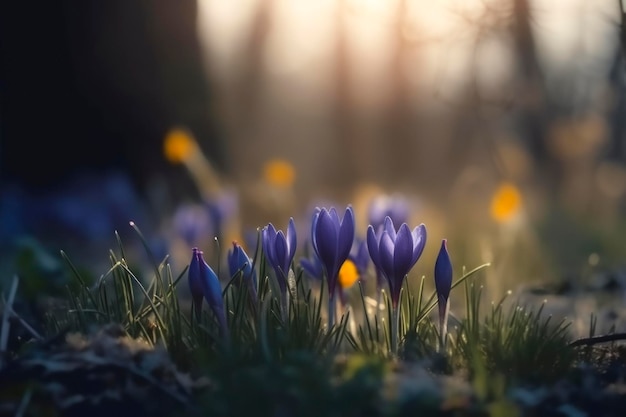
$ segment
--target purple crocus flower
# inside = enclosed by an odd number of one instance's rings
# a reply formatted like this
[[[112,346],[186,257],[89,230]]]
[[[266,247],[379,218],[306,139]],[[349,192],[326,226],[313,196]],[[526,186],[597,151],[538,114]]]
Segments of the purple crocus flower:
[[[225,336],[228,332],[222,294],[222,288],[219,280],[216,274],[206,262],[203,257],[203,252],[194,247],[192,250],[192,257],[188,272],[188,277],[190,286],[196,307],[196,315],[198,315],[201,308],[202,298],[201,296],[198,301],[199,288],[201,293],[218,320],[221,334]]]
[[[363,278],[367,271],[368,265],[369,267],[370,257],[367,246],[366,240],[358,238],[354,243],[350,252],[348,259],[352,260],[356,267],[359,273],[360,280]]]
[[[355,238],[355,223],[353,210],[351,206],[347,206],[342,220],[340,220],[335,207],[328,210],[325,208],[317,208],[313,216],[311,235],[313,248],[323,267],[328,282],[329,300],[329,323],[331,326],[334,322],[334,315],[335,297],[339,270],[350,254],[351,249]]]
[[[242,279],[249,287],[251,296],[256,300],[257,288],[257,277],[256,272],[252,267],[253,261],[247,254],[241,245],[234,241],[233,243],[233,248],[228,251],[227,258],[231,278],[239,274]]]
[[[379,194],[372,199],[369,205],[368,216],[369,224],[373,226],[374,230],[378,235],[383,227],[385,218],[390,217],[396,226],[407,222],[411,209],[408,199],[404,195],[397,193],[392,194]],[[380,296],[386,280],[377,267],[376,272],[376,291],[379,304],[380,302]]]
[[[389,285],[392,304],[392,310],[393,320],[391,324],[391,345],[393,354],[397,354],[399,321],[398,306],[401,290],[404,279],[420,257],[424,249],[426,241],[426,229],[423,223],[411,231],[406,223],[402,223],[396,232],[392,219],[388,215],[377,235],[372,224],[367,229],[367,242],[370,256],[378,272],[387,279]]]
[[[415,264],[423,252],[426,241],[426,229],[424,224],[418,225],[412,232],[406,223],[402,223],[396,232],[393,221],[388,215],[380,231],[376,233],[372,225],[367,228],[367,243],[370,256],[376,268],[386,279],[389,285],[393,308],[397,307],[403,280]]]
[[[221,239],[226,231],[228,224],[233,218],[237,216],[239,205],[238,196],[236,192],[228,189],[224,189],[219,193],[209,198],[205,198],[204,203],[209,219],[209,223],[213,233],[216,238]]]
[[[285,295],[287,291],[287,283],[289,271],[295,254],[297,244],[294,218],[290,218],[286,234],[282,231],[275,228],[271,222],[263,228],[261,237],[264,253],[270,265],[275,272],[281,293]]]
[[[438,302],[440,326],[440,331],[442,338],[445,337],[447,317],[449,304],[449,296],[451,289],[453,274],[453,268],[447,248],[447,240],[443,238],[441,247],[435,264],[434,277]]]
[[[208,212],[204,206],[195,204],[183,204],[177,208],[173,216],[172,224],[176,235],[182,238],[186,244],[190,246],[197,245],[202,238],[211,234],[212,229]]]

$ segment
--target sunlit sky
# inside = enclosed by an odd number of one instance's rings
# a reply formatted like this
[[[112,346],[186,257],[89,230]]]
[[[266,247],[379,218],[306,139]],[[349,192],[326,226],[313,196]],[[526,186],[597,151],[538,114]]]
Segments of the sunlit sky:
[[[302,174],[298,183],[304,188],[314,185],[314,181],[335,185],[335,179],[350,175],[356,178],[375,178],[408,165],[415,167],[412,175],[434,169],[438,158],[450,158],[448,143],[461,137],[446,117],[454,112],[458,92],[467,93],[469,83],[479,88],[482,102],[505,103],[516,100],[525,87],[520,84],[512,33],[512,0],[199,0],[198,32],[207,65],[207,74],[216,88],[213,92],[226,122],[228,142],[236,155],[232,162],[234,172],[258,172],[264,159],[278,156],[291,159]],[[566,92],[576,109],[595,104],[604,99],[605,83],[615,52],[619,14],[616,0],[530,0],[537,56],[549,89]],[[398,102],[411,113],[426,117],[430,125],[422,120],[416,128],[413,117],[391,122]],[[252,22],[259,22],[259,4],[271,11],[264,18],[266,29],[251,36]],[[401,152],[388,152],[404,146],[415,159],[399,163]],[[415,150],[427,142],[430,156]],[[389,134],[390,123],[406,130]],[[336,169],[317,172],[320,162]],[[339,56],[343,57],[345,71],[338,71]],[[337,124],[345,112],[351,121]],[[410,178],[408,168],[398,178]]]
[[[351,56],[355,65],[354,77],[370,86],[371,93],[384,76],[390,55],[390,43],[398,1],[390,0],[236,0],[227,2],[219,0],[199,0],[199,33],[205,49],[217,74],[227,75],[240,58],[252,15],[259,4],[273,5],[272,23],[264,53],[264,70],[271,76],[297,80],[302,87],[315,91],[324,81],[323,74],[332,61],[336,27],[334,12],[338,4],[346,4],[347,11],[344,22],[348,33]],[[441,86],[444,79],[446,88],[452,89],[468,75],[468,66],[472,61],[474,44],[478,34],[477,25],[467,23],[480,20],[484,26],[493,27],[505,21],[510,9],[510,1],[496,0],[407,0],[402,33],[413,51],[407,63],[407,75],[416,87]],[[606,39],[614,39],[617,5],[615,0],[531,0],[539,54],[545,64],[557,69],[572,65],[571,59],[576,56],[576,70],[590,60],[600,64],[594,71],[601,75],[613,45]],[[488,74],[484,81],[496,85],[507,78],[511,65],[504,39],[493,38],[482,43],[475,62],[480,74]]]

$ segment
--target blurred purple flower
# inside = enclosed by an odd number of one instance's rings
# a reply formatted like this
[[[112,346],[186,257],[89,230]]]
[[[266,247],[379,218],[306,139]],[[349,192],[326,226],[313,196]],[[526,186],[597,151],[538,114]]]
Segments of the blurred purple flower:
[[[387,195],[385,194],[380,194],[373,198],[370,203],[368,212],[369,224],[373,226],[375,233],[383,226],[386,217],[390,217],[396,226],[407,222],[410,214],[410,204],[406,197],[400,194]]]
[[[129,221],[133,220],[139,223],[147,223],[140,198],[135,191],[128,176],[121,173],[113,172],[100,175],[85,175],[70,181],[57,190],[43,194],[25,194],[25,212],[21,214],[23,218],[28,220],[27,228],[33,233],[39,234],[52,234],[60,232],[90,242],[96,242],[109,237],[113,232],[127,226]]]
[[[366,240],[358,238],[356,238],[349,254],[348,259],[352,260],[356,267],[360,277],[359,279],[362,280],[366,273],[370,261],[370,257],[368,249]]]
[[[210,235],[213,230],[209,214],[205,206],[197,204],[181,204],[176,210],[173,216],[172,223],[175,234],[183,239],[186,244],[192,247],[198,245],[202,239]]]
[[[221,191],[218,195],[211,199],[205,199],[204,204],[209,216],[212,231],[217,239],[221,239],[223,237],[224,229],[229,221],[238,215],[239,206],[238,195],[235,191],[226,189]]]
[[[309,258],[304,257],[300,258],[300,264],[306,274],[308,274],[312,278],[319,281],[323,280],[324,273],[323,266],[321,262],[317,256],[314,254]]]

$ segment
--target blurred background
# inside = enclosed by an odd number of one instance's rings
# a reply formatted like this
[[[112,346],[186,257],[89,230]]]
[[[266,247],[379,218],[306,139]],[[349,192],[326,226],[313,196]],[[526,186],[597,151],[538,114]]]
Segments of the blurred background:
[[[430,276],[441,238],[446,238],[458,269],[492,261],[490,285],[494,296],[523,285],[540,285],[537,294],[566,293],[575,282],[590,291],[612,291],[624,285],[626,158],[625,14],[620,0],[310,0],[64,1],[54,2],[4,2],[0,8],[0,167],[1,178],[0,245],[21,265],[46,248],[69,248],[82,260],[92,259],[82,252],[115,246],[114,229],[133,242],[137,240],[127,221],[134,220],[159,254],[180,252],[183,267],[191,245],[214,246],[214,235],[250,243],[256,229],[270,222],[283,229],[290,215],[300,221],[304,248],[311,211],[315,205],[355,206],[360,234],[364,234],[370,204],[382,196],[402,196],[410,208],[410,225],[427,224],[430,243],[414,274]],[[3,272],[16,269],[9,261]],[[104,251],[95,257],[107,262]]]

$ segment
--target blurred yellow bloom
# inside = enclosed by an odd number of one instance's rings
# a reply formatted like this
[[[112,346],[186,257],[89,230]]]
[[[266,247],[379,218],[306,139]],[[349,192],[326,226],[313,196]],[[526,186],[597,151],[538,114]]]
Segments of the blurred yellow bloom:
[[[338,278],[338,282],[341,288],[345,289],[350,287],[357,282],[359,278],[359,274],[357,268],[355,264],[352,260],[348,259],[342,265],[339,272]]]
[[[167,160],[172,163],[181,163],[188,159],[197,149],[197,144],[191,133],[184,129],[180,128],[172,128],[167,134],[164,140],[164,154]]]
[[[492,197],[490,210],[492,218],[498,222],[503,223],[508,221],[518,213],[521,207],[522,201],[522,197],[520,191],[514,184],[504,182],[500,185]]]
[[[269,183],[275,186],[284,187],[289,187],[293,185],[296,176],[295,169],[291,163],[285,160],[279,159],[273,159],[265,163],[263,173],[264,179]]]

